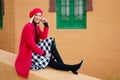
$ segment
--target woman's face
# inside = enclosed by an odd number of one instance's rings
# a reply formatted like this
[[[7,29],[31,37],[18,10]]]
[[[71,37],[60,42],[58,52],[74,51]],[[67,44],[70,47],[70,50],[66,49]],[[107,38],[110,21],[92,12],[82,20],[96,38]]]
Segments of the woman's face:
[[[41,20],[42,16],[42,14],[40,13],[36,13],[33,20],[34,20],[35,23],[39,24]]]

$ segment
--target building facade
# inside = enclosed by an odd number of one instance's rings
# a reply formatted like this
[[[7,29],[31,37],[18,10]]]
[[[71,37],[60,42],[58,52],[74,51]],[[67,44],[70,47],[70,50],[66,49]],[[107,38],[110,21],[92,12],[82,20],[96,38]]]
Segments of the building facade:
[[[56,0],[56,6],[52,6],[54,7],[53,11],[50,11],[51,3],[49,2],[53,0],[47,0],[43,1],[39,0],[40,1],[30,0],[32,1],[27,0],[21,1],[23,0],[4,0],[4,14],[2,20],[2,26],[0,29],[0,49],[3,49],[14,53],[17,54],[18,52],[19,43],[21,31],[25,23],[29,21],[29,11],[34,8],[37,7],[41,8],[44,12],[44,17],[47,18],[50,28],[50,32],[49,36],[55,37],[58,49],[66,64],[67,63],[77,63],[81,60],[84,59],[84,64],[79,71],[79,72],[94,76],[101,78],[105,75],[113,75],[120,76],[120,63],[117,61],[120,61],[120,30],[119,32],[120,26],[120,15],[119,17],[120,11],[119,7],[120,0],[114,0],[116,1],[110,0],[92,0],[92,11],[86,11],[85,9],[86,1],[84,0],[72,0],[73,2],[74,3],[69,3],[72,1],[70,0]],[[41,27],[43,28],[42,24],[40,23]],[[73,17],[78,16],[75,18]],[[73,7],[76,6],[75,8]],[[62,22],[61,24],[59,23]]]

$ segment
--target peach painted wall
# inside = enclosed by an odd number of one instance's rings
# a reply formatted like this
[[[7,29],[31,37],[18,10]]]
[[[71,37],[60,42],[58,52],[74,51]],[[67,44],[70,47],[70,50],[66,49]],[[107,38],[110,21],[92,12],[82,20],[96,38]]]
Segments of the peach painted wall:
[[[15,20],[14,16],[15,18],[14,14],[15,16],[14,11],[15,13],[14,8],[14,0],[4,0],[5,6],[5,15],[3,17],[3,29],[0,29],[0,49],[2,49],[7,50],[11,52],[15,52],[15,37],[14,39],[15,33],[15,27],[14,22],[15,24]]]
[[[13,38],[11,37],[9,37],[10,42],[13,42],[11,41],[14,37],[15,39],[13,43],[13,44],[15,47],[15,51],[13,48],[13,52],[18,53],[18,48],[21,30],[24,24],[29,21],[29,19],[28,15],[30,10],[35,7],[39,7],[43,9],[44,13],[44,15],[43,16],[47,18],[50,26],[50,32],[49,36],[55,37],[56,39],[57,46],[60,53],[63,58],[64,62],[67,63],[71,64],[80,62],[80,60],[84,59],[84,64],[79,71],[80,72],[89,75],[101,78],[108,75],[113,75],[120,76],[120,62],[119,64],[120,58],[120,30],[120,15],[119,17],[120,11],[119,7],[120,0],[93,0],[93,11],[89,12],[87,12],[87,29],[69,30],[66,29],[62,30],[63,29],[60,30],[56,29],[56,13],[54,12],[50,13],[49,11],[48,13],[49,5],[49,0],[43,1],[27,0],[21,1],[23,0],[15,0],[13,9],[14,15],[12,16],[14,20],[13,24],[10,24],[14,26],[14,28],[15,32],[11,34],[13,34]],[[4,25],[10,21],[12,20],[7,21],[7,18],[6,17],[5,20]],[[11,48],[9,48],[8,47],[8,51],[11,51]],[[4,46],[4,49],[6,49],[7,47],[8,46]],[[8,26],[4,26],[4,27],[9,28]],[[4,31],[2,32],[0,31],[2,33],[6,33]],[[9,6],[9,4],[7,5],[6,3],[6,6]],[[3,46],[3,45],[1,42],[0,44]],[[5,39],[6,41],[7,43],[7,39]],[[6,2],[7,3],[10,1]],[[1,38],[1,33],[0,35]]]

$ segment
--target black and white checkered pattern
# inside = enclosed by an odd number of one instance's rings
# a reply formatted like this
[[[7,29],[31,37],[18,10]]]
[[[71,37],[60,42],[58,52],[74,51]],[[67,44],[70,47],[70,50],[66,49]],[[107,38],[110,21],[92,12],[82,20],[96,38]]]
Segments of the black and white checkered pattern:
[[[34,51],[32,54],[32,65],[29,67],[33,70],[36,70],[43,69],[47,66],[50,60],[50,58],[45,58],[44,56],[40,56],[40,55],[35,53]],[[53,42],[54,38],[49,37],[51,38],[47,38],[42,41],[41,41],[36,45],[43,50],[44,50],[45,53],[48,54],[51,52],[52,40]]]

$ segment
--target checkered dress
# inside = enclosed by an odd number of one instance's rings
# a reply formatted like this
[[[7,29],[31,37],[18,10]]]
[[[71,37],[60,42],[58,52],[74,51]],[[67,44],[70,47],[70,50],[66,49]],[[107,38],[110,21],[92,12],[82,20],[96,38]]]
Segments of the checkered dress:
[[[45,58],[44,56],[40,56],[40,55],[35,53],[34,51],[32,54],[32,63],[30,67],[31,70],[35,70],[44,69],[48,64],[50,60],[50,58]],[[36,45],[43,50],[44,50],[45,53],[48,54],[51,52],[52,40],[53,42],[54,38],[49,37],[51,38],[47,38],[42,41],[41,41]]]

